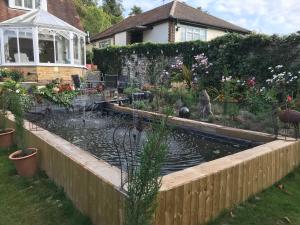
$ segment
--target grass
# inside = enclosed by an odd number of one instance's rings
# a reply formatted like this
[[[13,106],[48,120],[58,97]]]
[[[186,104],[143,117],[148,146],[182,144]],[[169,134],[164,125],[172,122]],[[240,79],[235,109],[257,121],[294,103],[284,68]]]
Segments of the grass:
[[[28,179],[22,178],[16,174],[14,167],[8,159],[9,150],[0,149],[0,225],[91,225],[90,221],[75,209],[71,201],[67,199],[62,189],[60,189],[43,173],[41,173],[32,179]]]
[[[234,209],[225,211],[221,216],[214,221],[208,224],[211,225],[283,225],[287,224],[296,225],[300,225],[300,167],[294,172],[292,173],[285,178],[279,183],[275,185],[269,189],[253,197],[247,202],[235,207]]]
[[[59,189],[45,174],[41,173],[36,177],[32,179],[27,179],[19,177],[10,161],[8,159],[9,150],[0,150],[0,225],[91,225],[90,221],[76,210],[71,201],[66,198],[62,189]],[[223,212],[221,216],[208,225],[283,225],[287,224],[296,225],[300,225],[300,168],[298,168],[279,183],[267,190],[255,196],[248,201],[230,210]]]

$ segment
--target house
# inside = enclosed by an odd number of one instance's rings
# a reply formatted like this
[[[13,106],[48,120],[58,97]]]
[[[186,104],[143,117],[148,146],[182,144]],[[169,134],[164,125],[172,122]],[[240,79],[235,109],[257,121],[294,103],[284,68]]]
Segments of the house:
[[[119,46],[142,42],[167,43],[188,41],[197,40],[209,41],[228,32],[234,32],[242,34],[247,34],[251,31],[238,26],[213,16],[179,1],[175,0],[167,4],[141,14],[129,17],[117,24],[111,27],[106,30],[91,37],[90,42],[92,43],[87,47],[90,49],[94,47],[97,48],[103,48],[112,45],[119,45]]]
[[[71,75],[77,74],[82,76],[85,72],[85,43],[86,35],[80,23],[80,20],[72,0],[0,0],[0,69],[5,68],[22,71],[26,81],[45,82],[57,78],[61,78],[65,80],[71,80]]]

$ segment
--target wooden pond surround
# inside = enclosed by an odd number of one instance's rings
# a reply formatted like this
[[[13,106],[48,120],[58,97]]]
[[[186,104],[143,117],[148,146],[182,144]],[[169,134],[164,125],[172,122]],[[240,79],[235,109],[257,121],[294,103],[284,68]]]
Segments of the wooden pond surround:
[[[216,217],[221,211],[244,201],[253,195],[269,187],[295,169],[300,163],[300,141],[290,140],[275,140],[271,135],[255,132],[236,129],[173,117],[169,122],[179,125],[192,126],[197,129],[211,133],[252,140],[269,142],[260,146],[177,172],[162,177],[162,186],[158,197],[159,205],[155,217],[154,225],[201,225]],[[80,211],[91,218],[95,225],[122,225],[125,195],[120,190],[120,170],[101,160],[97,159],[90,154],[54,134],[41,128],[31,129],[32,125],[26,121],[25,125],[27,138],[30,146],[38,148],[40,168],[59,186],[63,187],[66,193]],[[110,107],[121,112],[130,112],[131,109],[112,105]],[[139,111],[140,116],[156,117],[160,114]],[[13,116],[9,114],[6,119],[9,126],[14,126]]]

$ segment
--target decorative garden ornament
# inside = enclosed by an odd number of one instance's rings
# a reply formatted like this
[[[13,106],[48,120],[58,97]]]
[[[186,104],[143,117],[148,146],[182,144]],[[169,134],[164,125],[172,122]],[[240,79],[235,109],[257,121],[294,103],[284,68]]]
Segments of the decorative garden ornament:
[[[210,97],[207,92],[206,90],[202,90],[199,97],[199,103],[198,107],[200,115],[202,118],[206,118],[211,115],[213,115],[212,110],[211,102],[210,101]]]
[[[181,107],[179,111],[179,117],[182,118],[190,118],[191,113],[190,112],[189,108],[188,107],[184,105],[184,106]]]

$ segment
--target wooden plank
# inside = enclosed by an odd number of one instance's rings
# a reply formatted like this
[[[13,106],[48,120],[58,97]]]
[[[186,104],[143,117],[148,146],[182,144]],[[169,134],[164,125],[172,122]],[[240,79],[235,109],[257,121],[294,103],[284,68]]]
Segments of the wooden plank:
[[[156,212],[156,214],[155,225],[160,225],[165,223],[165,216],[166,200],[166,193],[165,191],[161,192],[163,191],[159,192],[158,199],[158,208]]]
[[[207,188],[208,190],[207,181],[207,177],[205,177],[199,180],[199,188],[198,205],[198,218],[197,220],[198,224],[204,224],[205,222],[206,210],[206,206]]]
[[[223,208],[224,210],[226,204],[226,200],[227,182],[227,176],[228,170],[222,170],[224,171],[220,171],[220,180],[219,195],[219,199],[214,199],[214,201],[219,201],[218,208],[214,213],[215,213],[214,216],[218,215]]]
[[[236,190],[236,188],[234,186],[234,178],[233,180],[234,171],[236,168],[237,167],[232,167],[227,170],[226,183],[226,191],[225,206],[223,207],[227,208],[231,207],[234,203],[234,199],[232,190]]]
[[[214,176],[211,175],[207,177],[207,186],[206,197],[205,218],[205,222],[207,222],[212,218],[213,208],[213,199],[214,181]]]
[[[184,209],[183,211],[184,203],[183,205],[184,199],[184,186],[181,186],[175,189],[175,193],[174,216],[174,225],[182,225],[183,221],[183,215]]]
[[[174,212],[175,206],[174,208],[175,200],[175,189],[171,189],[166,192],[166,200],[165,223],[159,225],[174,225]],[[183,203],[183,199],[182,198],[181,204]]]
[[[184,191],[183,208],[183,214],[182,225],[190,225],[191,219],[191,207],[192,189],[192,184],[190,183],[184,185]]]
[[[198,225],[198,213],[199,209],[198,205],[199,201],[198,202],[199,196],[199,191],[200,193],[199,186],[199,182],[197,181],[193,181],[192,183],[192,187],[191,204],[191,225]]]

